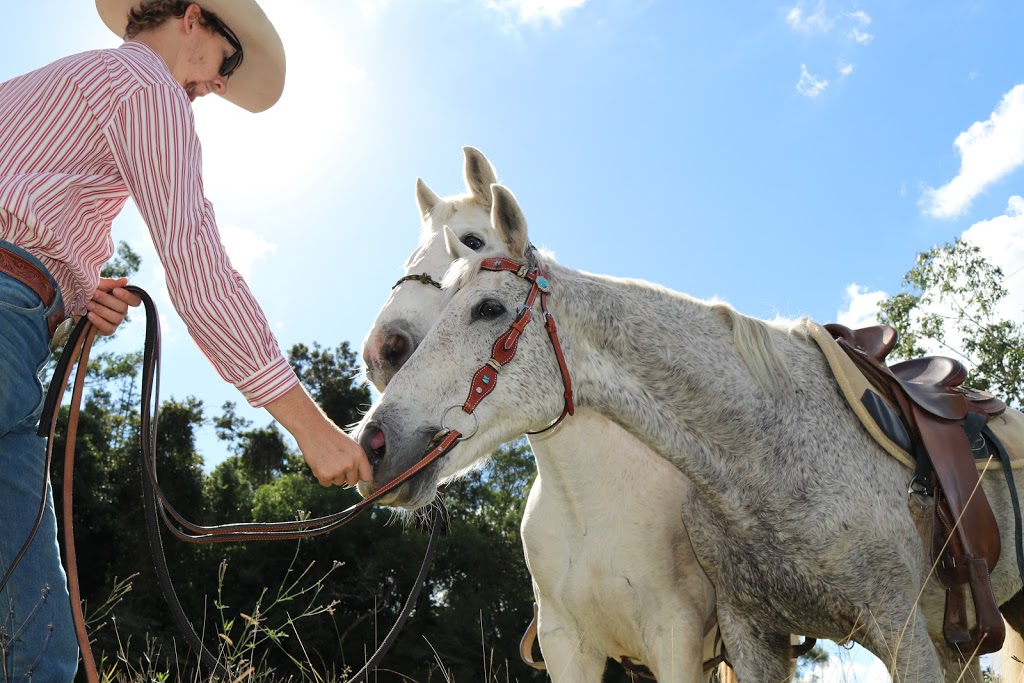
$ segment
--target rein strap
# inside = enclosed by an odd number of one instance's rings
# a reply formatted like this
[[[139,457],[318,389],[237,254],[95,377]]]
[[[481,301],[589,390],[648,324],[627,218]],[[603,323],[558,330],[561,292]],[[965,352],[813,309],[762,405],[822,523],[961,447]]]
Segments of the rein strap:
[[[142,372],[140,424],[145,515],[149,541],[158,580],[173,617],[188,643],[205,667],[223,680],[234,680],[223,663],[206,648],[183,611],[173,587],[160,535],[158,516],[177,539],[196,544],[296,539],[325,534],[343,525],[452,449],[462,435],[457,430],[450,431],[414,466],[366,498],[339,513],[303,521],[202,526],[191,523],[173,508],[159,485],[156,464],[157,411],[158,399],[154,390],[159,382],[160,334],[155,304],[145,290],[129,285],[128,290],[141,297],[146,313],[146,330]],[[61,399],[73,370],[77,367],[67,427],[64,474],[64,522],[67,569],[75,627],[87,680],[91,683],[98,683],[100,679],[92,653],[81,607],[71,508],[74,449],[79,411],[89,352],[96,330],[86,317],[82,317],[66,344],[49,387],[38,433],[49,438],[42,484],[45,493]],[[414,609],[431,563],[441,530],[444,526],[443,488],[440,488],[432,521],[432,531],[420,570],[399,616],[384,640],[360,670],[348,679],[352,683],[365,682],[391,646]],[[0,589],[5,584],[34,538],[42,516],[41,507],[36,523],[20,551],[0,581]],[[183,532],[178,525],[192,532]]]

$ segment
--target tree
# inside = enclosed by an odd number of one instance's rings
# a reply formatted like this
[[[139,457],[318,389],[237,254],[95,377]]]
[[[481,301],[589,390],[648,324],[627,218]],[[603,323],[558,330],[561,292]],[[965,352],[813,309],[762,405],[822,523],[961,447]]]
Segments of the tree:
[[[894,354],[904,358],[913,358],[927,354],[924,345],[927,340],[939,345],[943,350],[967,362],[972,371],[969,384],[977,388],[988,390],[1014,405],[1020,406],[1024,400],[1024,327],[1018,321],[999,318],[998,306],[1008,295],[1002,270],[983,257],[978,247],[958,239],[953,243],[935,247],[918,255],[916,264],[903,278],[903,291],[880,303],[879,321],[893,326],[899,332],[900,338]]]
[[[347,342],[340,343],[333,352],[321,349],[320,345],[314,342],[312,348],[297,343],[288,351],[289,360],[300,380],[330,419],[340,426],[344,427],[357,422],[370,405],[370,394],[367,386],[354,382],[359,373],[357,358]]]

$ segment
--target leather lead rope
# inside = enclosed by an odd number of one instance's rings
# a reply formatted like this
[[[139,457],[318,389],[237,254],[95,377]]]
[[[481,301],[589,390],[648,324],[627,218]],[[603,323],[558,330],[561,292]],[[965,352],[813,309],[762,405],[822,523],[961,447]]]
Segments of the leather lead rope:
[[[160,349],[160,335],[155,305],[147,292],[135,286],[127,286],[129,290],[141,297],[146,311],[146,331],[143,367],[141,422],[142,477],[148,537],[158,579],[175,621],[192,649],[197,653],[203,666],[223,680],[231,680],[231,673],[205,646],[184,613],[173,587],[157,520],[159,516],[175,537],[193,543],[208,543],[296,539],[325,534],[348,522],[379,499],[405,482],[456,445],[461,436],[457,430],[449,432],[412,468],[365,499],[341,512],[305,521],[201,526],[190,522],[173,509],[159,485],[155,461],[157,430],[156,412]],[[69,410],[64,467],[64,499],[63,514],[69,587],[76,632],[88,683],[98,683],[99,677],[89,643],[81,602],[74,542],[72,495],[74,447],[89,352],[97,330],[83,317],[75,327],[63,350],[47,393],[38,433],[49,438],[42,483],[43,503],[31,532],[0,582],[1,591],[35,537],[43,515],[56,425],[62,397],[73,369],[77,368]],[[445,516],[442,486],[438,492],[431,521],[432,531],[421,567],[406,602],[388,635],[359,672],[349,679],[353,683],[363,683],[393,644],[413,610],[435,553]],[[168,515],[194,533],[183,533],[170,519]]]

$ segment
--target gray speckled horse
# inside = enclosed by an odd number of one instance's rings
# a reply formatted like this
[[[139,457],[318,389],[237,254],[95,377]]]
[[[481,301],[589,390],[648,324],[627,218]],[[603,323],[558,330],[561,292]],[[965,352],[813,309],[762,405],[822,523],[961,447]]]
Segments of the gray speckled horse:
[[[551,680],[599,683],[608,657],[647,666],[659,680],[697,683],[708,679],[701,664],[714,655],[714,590],[695,558],[679,512],[691,489],[680,472],[621,427],[596,412],[584,409],[557,429],[529,438],[539,468],[520,529],[538,608],[538,639]],[[430,283],[438,281],[458,256],[495,255],[504,247],[490,223],[491,187],[496,175],[489,161],[478,150],[466,147],[464,171],[468,194],[441,199],[418,179],[415,194],[422,219],[420,244],[405,262],[403,277],[377,316],[361,350],[368,379],[381,391],[411,354],[441,312],[444,292]],[[579,485],[581,471],[586,473],[585,485]]]
[[[644,282],[589,274],[563,267],[530,250],[525,221],[511,192],[494,185],[491,217],[506,256],[521,263],[534,256],[548,272],[550,310],[556,319],[578,405],[615,421],[685,474],[694,490],[682,510],[696,556],[717,590],[719,623],[741,682],[776,682],[790,678],[790,633],[859,642],[886,663],[897,681],[939,681],[956,666],[946,648],[940,647],[944,592],[929,576],[929,563],[906,492],[914,473],[886,454],[869,436],[841,396],[818,348],[808,337],[805,321],[767,323],[741,315],[724,303],[708,303]],[[422,457],[450,407],[463,405],[472,376],[487,362],[494,340],[509,327],[530,286],[511,273],[480,271],[481,258],[474,256],[452,271],[444,310],[355,432],[374,460],[374,481],[361,487],[364,493],[390,480]],[[455,476],[507,440],[548,425],[563,410],[562,377],[543,324],[527,325],[518,342],[518,356],[502,368],[493,390],[479,405],[472,420],[451,410],[447,427],[475,434],[388,497],[385,503],[412,509],[428,504],[439,481]],[[983,485],[1003,535],[1003,548],[1014,548],[1009,495],[999,474],[988,474]],[[1013,561],[1002,561],[992,574],[992,587],[1000,605],[1022,588]],[[587,486],[587,472],[579,472],[578,487]]]

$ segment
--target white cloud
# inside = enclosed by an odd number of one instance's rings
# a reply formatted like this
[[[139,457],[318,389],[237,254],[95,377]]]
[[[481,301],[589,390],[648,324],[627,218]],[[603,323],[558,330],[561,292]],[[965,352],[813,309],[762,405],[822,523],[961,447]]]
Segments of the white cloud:
[[[809,33],[828,33],[835,22],[826,15],[824,0],[819,0],[812,11],[808,12],[805,8],[805,3],[801,2],[789,10],[785,19],[790,27],[798,31]]]
[[[826,8],[824,0],[819,0],[810,11],[807,7],[808,3],[800,2],[789,10],[786,15],[786,22],[793,30],[810,34],[829,34],[838,26],[853,24],[846,35],[859,44],[866,45],[873,41],[874,36],[863,29],[871,24],[872,20],[869,14],[861,10],[830,15]]]
[[[873,40],[874,36],[870,33],[864,32],[854,26],[847,35],[857,43],[861,45],[869,45]]]
[[[881,290],[869,291],[866,287],[853,283],[846,288],[846,307],[837,312],[837,322],[853,329],[877,324],[877,315],[880,302],[888,297],[887,293]]]
[[[1017,195],[1010,198],[1004,215],[976,223],[963,233],[963,239],[979,247],[983,256],[993,264],[1001,269],[1005,278],[1004,285],[1008,291],[1006,298],[1001,302],[997,311],[997,317],[1024,322],[1024,197]]]
[[[919,204],[925,214],[940,218],[949,218],[961,215],[967,210],[974,198],[990,185],[1006,176],[1024,163],[1024,84],[1019,84],[1006,93],[987,121],[978,121],[956,137],[954,144],[961,158],[960,172],[949,183],[937,189],[927,187]]]
[[[848,36],[857,43],[865,46],[873,42],[874,36],[866,31],[861,29],[868,26],[873,22],[871,18],[865,11],[859,10],[845,15],[855,24],[848,33]]]
[[[503,14],[514,13],[520,22],[538,22],[545,19],[556,25],[561,25],[564,15],[571,10],[582,7],[588,0],[487,0],[486,6]]]
[[[812,99],[818,97],[828,86],[828,81],[824,79],[820,79],[813,75],[807,70],[806,65],[801,64],[801,76],[795,88],[800,94]]]
[[[871,24],[872,20],[870,16],[865,12],[860,10],[846,14],[848,17],[855,22],[863,26],[867,26]]]
[[[855,68],[854,65],[848,63],[843,60],[839,60],[837,64],[837,70],[839,74],[840,79],[846,78],[853,73]]]

